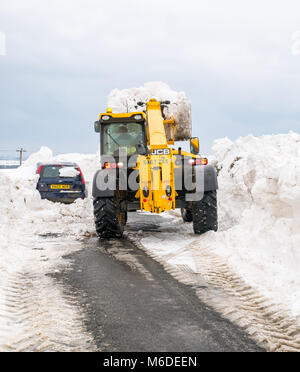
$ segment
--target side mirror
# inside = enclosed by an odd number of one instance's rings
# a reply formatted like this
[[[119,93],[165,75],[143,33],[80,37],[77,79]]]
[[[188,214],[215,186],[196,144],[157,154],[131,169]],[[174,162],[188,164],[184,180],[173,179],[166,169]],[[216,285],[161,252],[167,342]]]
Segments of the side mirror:
[[[100,133],[100,122],[98,121],[97,120],[94,124],[95,131],[96,133]]]
[[[144,156],[148,154],[149,152],[148,148],[145,144],[141,142],[142,143],[137,144],[136,147],[137,152],[139,155],[143,155]]]
[[[199,138],[195,137],[193,137],[192,139],[191,137],[190,144],[190,152],[195,155],[198,155],[200,151],[200,145]]]

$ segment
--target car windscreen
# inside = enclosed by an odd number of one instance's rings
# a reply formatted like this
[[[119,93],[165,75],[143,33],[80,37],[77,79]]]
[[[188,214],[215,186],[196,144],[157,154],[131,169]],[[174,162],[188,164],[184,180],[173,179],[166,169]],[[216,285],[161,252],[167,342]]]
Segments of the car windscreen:
[[[61,178],[60,171],[62,168],[66,168],[66,166],[44,166],[41,171],[41,178]],[[80,179],[80,175],[79,175],[75,177],[70,177],[73,178]]]

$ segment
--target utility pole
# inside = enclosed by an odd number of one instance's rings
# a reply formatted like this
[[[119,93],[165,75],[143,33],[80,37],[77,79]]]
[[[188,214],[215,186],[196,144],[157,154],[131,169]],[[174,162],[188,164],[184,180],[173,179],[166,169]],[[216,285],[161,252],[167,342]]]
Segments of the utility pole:
[[[27,152],[25,149],[22,148],[18,149],[15,151],[20,153],[20,166],[22,166],[23,158],[23,153]]]

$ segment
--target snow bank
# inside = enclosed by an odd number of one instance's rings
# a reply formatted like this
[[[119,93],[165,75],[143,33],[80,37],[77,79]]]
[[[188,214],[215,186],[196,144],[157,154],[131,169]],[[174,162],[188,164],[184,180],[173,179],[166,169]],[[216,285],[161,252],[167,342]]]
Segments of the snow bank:
[[[291,224],[291,235],[300,232],[300,150],[300,135],[292,132],[286,135],[275,135],[256,138],[252,136],[241,138],[234,143],[227,138],[216,141],[213,147],[214,157],[211,159],[219,171],[220,190],[219,194],[221,215],[221,221],[229,226],[240,222],[244,212],[252,209],[253,220],[257,220],[258,216],[254,219],[254,214],[262,211],[282,222],[287,222]]]
[[[300,159],[300,134],[290,132],[289,134],[273,135],[257,138],[250,136],[232,142],[227,138],[216,141],[213,147],[213,161],[219,171],[219,205],[220,231],[216,233],[210,233],[198,239],[200,244],[210,246],[227,259],[235,269],[268,296],[275,298],[281,302],[287,304],[295,314],[300,315]]]
[[[168,100],[171,102],[168,112],[165,112],[167,116],[174,116],[178,124],[176,135],[176,140],[181,141],[189,139],[191,136],[191,105],[186,97],[184,92],[174,92],[167,84],[160,82],[149,82],[138,88],[134,88],[121,90],[115,89],[108,95],[108,106],[112,108],[115,113],[140,111],[142,109],[137,104],[137,102],[146,102],[153,98],[157,99],[159,101],[164,101]]]

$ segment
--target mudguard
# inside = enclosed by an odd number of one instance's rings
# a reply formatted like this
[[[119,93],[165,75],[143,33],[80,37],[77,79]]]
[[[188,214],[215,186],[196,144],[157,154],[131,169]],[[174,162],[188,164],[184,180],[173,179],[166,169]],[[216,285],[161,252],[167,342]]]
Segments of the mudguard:
[[[195,182],[193,174],[198,173],[198,189],[205,192],[217,190],[218,189],[218,185],[216,169],[210,165],[204,166],[198,166],[193,169],[190,165],[186,168],[184,174],[181,168],[175,168],[174,177],[175,175],[175,188],[177,192],[182,193],[182,189],[185,192],[189,192],[192,190],[188,187],[192,187],[189,182]]]
[[[204,167],[204,190],[205,192],[217,190],[218,188],[218,183],[216,170],[213,166],[209,165],[205,166]]]
[[[212,166],[205,166],[201,167],[195,167],[196,176],[197,182],[197,187],[193,194],[188,192],[185,195],[185,201],[188,202],[195,202],[201,200],[203,197],[205,192],[214,191],[216,191],[218,188],[217,174],[215,168]]]
[[[98,170],[95,175],[93,181],[93,185],[92,194],[94,198],[99,198],[104,197],[102,198],[109,197],[114,197],[115,193],[115,191],[107,188],[108,189],[104,190],[99,189],[97,180],[99,180],[99,176],[101,172],[107,174],[107,170]]]

